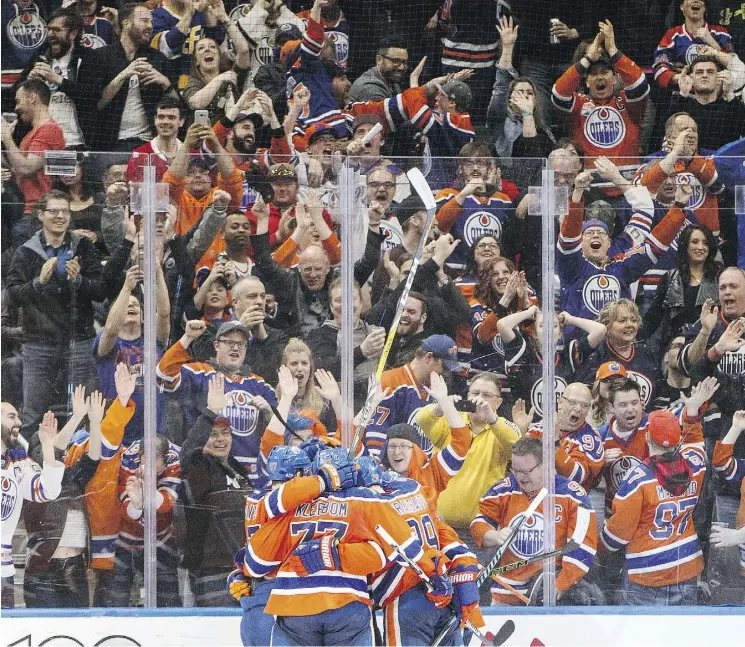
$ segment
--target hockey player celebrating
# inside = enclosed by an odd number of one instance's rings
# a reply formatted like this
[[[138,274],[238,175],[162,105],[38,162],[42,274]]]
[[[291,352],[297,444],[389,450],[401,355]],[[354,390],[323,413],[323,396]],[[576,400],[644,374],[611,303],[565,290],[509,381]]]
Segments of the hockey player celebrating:
[[[613,502],[612,515],[606,522],[601,535],[603,547],[610,551],[626,548],[623,596],[625,604],[650,606],[695,605],[697,598],[696,578],[703,570],[703,555],[691,516],[700,494],[706,469],[704,451],[696,447],[680,448],[682,432],[677,418],[669,411],[659,410],[651,413],[648,418],[647,439],[649,458],[629,472],[619,488]]]
[[[12,608],[14,604],[13,580],[15,572],[11,547],[12,539],[20,516],[23,499],[39,503],[44,503],[55,499],[59,496],[65,467],[63,463],[55,460],[55,449],[54,445],[58,423],[53,413],[49,410],[44,415],[38,431],[43,458],[41,467],[29,457],[19,442],[21,422],[18,412],[12,404],[4,402],[0,405],[2,438],[2,543],[0,573],[2,580],[2,608]]]
[[[524,515],[531,501],[544,485],[542,466],[543,460],[542,441],[524,436],[512,446],[512,468],[508,477],[494,485],[480,501],[480,513],[471,523],[471,532],[479,547],[502,546],[514,527]],[[561,548],[571,539],[578,543],[578,547],[562,556],[561,569],[556,578],[557,599],[583,578],[591,566],[597,545],[597,528],[594,511],[585,490],[575,482],[558,475],[555,477],[556,507],[556,548]],[[503,557],[501,565],[539,555],[544,551],[543,532],[546,521],[542,502],[536,511],[525,522]],[[509,572],[509,577],[502,576],[492,584],[492,597],[497,603],[518,604],[516,591],[522,595],[528,594],[528,581],[542,570],[542,563],[538,561]]]

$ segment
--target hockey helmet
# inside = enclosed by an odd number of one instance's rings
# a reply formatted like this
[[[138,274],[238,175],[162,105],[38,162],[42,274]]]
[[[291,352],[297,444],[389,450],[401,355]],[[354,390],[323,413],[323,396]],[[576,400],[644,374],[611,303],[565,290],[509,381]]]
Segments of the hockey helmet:
[[[287,481],[298,475],[307,475],[311,466],[311,462],[308,456],[301,448],[284,445],[274,447],[271,451],[267,460],[267,475],[270,481]]]

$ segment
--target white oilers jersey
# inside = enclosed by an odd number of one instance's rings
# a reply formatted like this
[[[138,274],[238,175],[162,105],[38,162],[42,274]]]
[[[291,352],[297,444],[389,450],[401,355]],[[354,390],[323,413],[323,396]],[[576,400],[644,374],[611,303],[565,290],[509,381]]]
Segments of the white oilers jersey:
[[[2,470],[0,476],[0,514],[2,542],[0,573],[0,577],[12,577],[15,571],[12,559],[12,539],[20,517],[23,499],[43,504],[58,497],[61,491],[62,478],[64,473],[64,464],[56,461],[53,466],[43,468],[27,456],[23,449],[9,449],[7,455],[2,458]]]

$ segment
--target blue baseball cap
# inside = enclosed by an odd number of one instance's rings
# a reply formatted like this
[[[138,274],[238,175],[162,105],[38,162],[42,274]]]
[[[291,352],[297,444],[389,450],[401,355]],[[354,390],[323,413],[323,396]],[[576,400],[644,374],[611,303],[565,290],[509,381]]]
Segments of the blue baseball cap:
[[[608,225],[600,219],[595,218],[591,218],[583,223],[582,228],[582,234],[588,229],[593,227],[597,227],[601,228],[608,234],[609,232]]]
[[[424,340],[420,348],[426,352],[430,352],[436,357],[442,359],[445,367],[450,371],[456,371],[460,369],[460,365],[457,359],[457,346],[454,340],[450,337],[446,335],[432,335]]]

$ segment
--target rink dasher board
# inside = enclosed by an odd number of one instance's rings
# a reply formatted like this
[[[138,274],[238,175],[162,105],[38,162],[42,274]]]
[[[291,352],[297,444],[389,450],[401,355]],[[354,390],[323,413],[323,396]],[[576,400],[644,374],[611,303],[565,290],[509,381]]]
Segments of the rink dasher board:
[[[520,609],[516,610],[484,609],[488,629],[495,633],[509,617],[517,628],[504,647],[529,647],[536,639],[546,647],[708,647],[718,644],[730,644],[733,637],[745,635],[745,607],[654,609],[635,610],[630,608],[597,607],[576,609]],[[241,609],[208,610],[184,608],[151,610],[114,609],[58,610],[4,610],[0,615],[1,646],[8,647],[177,647],[240,646],[239,626]]]

